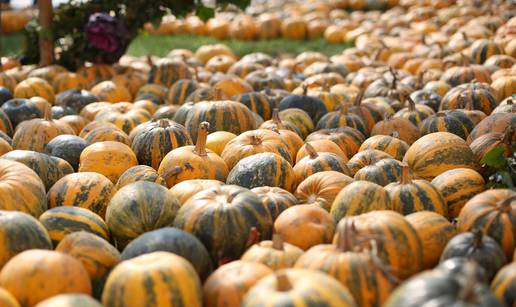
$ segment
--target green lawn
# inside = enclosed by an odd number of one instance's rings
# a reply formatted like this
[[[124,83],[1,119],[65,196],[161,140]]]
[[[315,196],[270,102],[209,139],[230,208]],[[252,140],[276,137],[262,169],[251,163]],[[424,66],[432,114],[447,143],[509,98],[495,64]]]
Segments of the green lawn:
[[[148,55],[164,56],[172,49],[182,48],[194,50],[203,45],[221,42],[227,44],[236,54],[241,55],[259,51],[275,55],[287,53],[296,54],[306,51],[319,51],[325,54],[330,55],[341,53],[343,49],[350,47],[343,44],[337,45],[329,44],[323,39],[308,40],[304,41],[283,39],[252,41],[229,40],[221,41],[211,37],[185,36],[187,35],[175,36],[167,36],[153,35],[146,33],[142,33],[132,42],[128,50],[129,54],[137,56]],[[23,50],[23,36],[19,34],[10,35],[0,34],[0,55],[20,55]]]

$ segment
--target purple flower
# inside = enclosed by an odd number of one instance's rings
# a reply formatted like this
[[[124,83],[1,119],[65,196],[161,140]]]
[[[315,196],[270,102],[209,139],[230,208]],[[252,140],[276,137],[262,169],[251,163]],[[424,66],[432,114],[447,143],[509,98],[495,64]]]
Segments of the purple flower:
[[[128,33],[124,25],[116,18],[104,13],[96,13],[91,15],[85,29],[87,39],[91,47],[98,50],[97,62],[111,64],[117,61],[122,56],[126,49],[128,44]]]

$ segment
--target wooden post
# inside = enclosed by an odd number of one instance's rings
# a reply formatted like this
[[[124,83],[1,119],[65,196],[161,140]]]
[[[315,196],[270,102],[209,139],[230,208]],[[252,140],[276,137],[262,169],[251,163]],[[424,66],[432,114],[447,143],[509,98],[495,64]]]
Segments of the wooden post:
[[[38,0],[39,12],[39,20],[42,30],[39,37],[40,59],[40,66],[47,66],[53,63],[54,59],[54,47],[52,35],[50,29],[52,22],[52,0]]]

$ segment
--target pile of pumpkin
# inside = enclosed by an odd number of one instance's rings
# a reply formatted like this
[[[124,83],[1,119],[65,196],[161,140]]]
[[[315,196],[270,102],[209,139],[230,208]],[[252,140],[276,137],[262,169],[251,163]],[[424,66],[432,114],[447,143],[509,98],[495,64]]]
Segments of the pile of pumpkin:
[[[8,34],[9,33],[14,33],[22,31],[27,24],[33,16],[33,12],[29,9],[21,10],[5,10],[0,7],[0,33]]]
[[[490,15],[487,7],[477,13],[470,4],[446,7],[457,16],[449,22],[465,24],[463,33],[451,34],[451,26],[423,40],[404,23],[383,24],[383,29],[358,36],[355,47],[329,58],[321,53],[307,52],[280,60],[258,52],[238,58],[226,45],[206,45],[195,51],[173,49],[166,58],[124,56],[117,65],[87,65],[73,73],[58,65],[39,68],[3,58],[0,76],[0,306],[286,306],[421,306],[429,301],[437,305],[513,306],[516,299],[516,191],[504,188],[486,189],[490,171],[480,161],[496,147],[507,157],[513,155],[516,126],[516,108],[512,99],[516,91],[516,18]],[[449,41],[443,44],[438,35],[449,35]],[[397,14],[403,8],[397,8],[383,14]]]

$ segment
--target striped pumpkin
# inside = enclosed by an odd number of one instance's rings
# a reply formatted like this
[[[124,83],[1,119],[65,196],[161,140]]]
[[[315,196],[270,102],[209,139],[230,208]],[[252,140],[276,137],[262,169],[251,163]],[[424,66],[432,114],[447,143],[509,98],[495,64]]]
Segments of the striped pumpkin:
[[[507,306],[513,306],[516,302],[516,295],[514,289],[514,285],[516,282],[516,262],[513,261],[512,263],[508,264],[500,269],[500,270],[496,275],[492,283],[491,284],[491,288],[498,299],[502,302]]]
[[[299,257],[303,254],[303,250],[296,246],[283,242],[283,240],[279,234],[273,234],[272,240],[262,241],[253,245],[242,255],[241,260],[264,264],[271,269],[275,271],[282,269],[293,267]]]
[[[516,244],[516,235],[514,229],[516,229],[516,192],[508,189],[494,189],[478,194],[467,202],[462,209],[458,217],[457,230],[460,232],[472,231],[474,229],[482,229],[486,235],[491,237],[498,242],[504,251],[508,260],[512,257]]]
[[[68,255],[59,252],[37,249],[25,251],[12,258],[2,270],[0,274],[0,286],[11,293],[22,306],[34,306],[46,299],[60,294],[71,293],[90,295],[92,291],[90,281],[86,269],[82,266],[81,262]]]
[[[232,184],[239,185],[250,189],[263,186],[279,187],[290,192],[294,191],[296,184],[296,177],[292,168],[289,162],[278,155],[273,153],[259,153],[240,160],[232,169],[227,178],[227,183]]]
[[[52,208],[63,206],[72,206],[85,208],[95,213],[104,218],[106,210],[110,200],[116,192],[114,184],[107,178],[100,174],[92,172],[85,172],[81,173],[75,173],[65,176],[56,182],[49,190],[47,194],[48,206]]]
[[[222,153],[227,143],[237,137],[236,135],[230,132],[222,131],[215,131],[217,132],[210,133],[207,138],[207,140],[206,147],[211,150],[213,151],[220,156]]]
[[[165,86],[166,88],[170,87],[177,81],[181,79],[191,79],[193,75],[184,61],[177,60],[168,58],[163,58],[158,61],[154,63],[149,74],[148,83],[153,83]]]
[[[297,95],[293,94],[289,95],[282,99],[278,106],[280,111],[291,108],[298,108],[303,110],[310,115],[310,116],[314,121],[314,123],[319,121],[328,111],[326,107],[322,101],[318,98],[309,96],[306,95],[306,87],[304,87],[302,95]]]
[[[514,75],[511,75],[507,76],[501,77],[493,81],[493,82],[491,86],[496,97],[499,101],[501,101],[506,98],[516,94],[516,78]]]
[[[261,200],[263,205],[266,206],[271,216],[273,223],[279,215],[279,214],[288,208],[298,204],[296,197],[289,192],[281,188],[275,187],[262,186],[254,188],[251,191],[257,195]]]
[[[14,256],[28,249],[52,249],[52,244],[46,230],[37,219],[25,213],[13,211],[6,211],[0,210],[0,239],[4,245],[0,252],[0,269]]]
[[[455,236],[457,232],[454,226],[444,217],[438,213],[427,211],[422,211],[413,213],[406,216],[407,220],[416,231],[422,243],[423,249],[423,269],[429,269],[433,268],[438,264],[440,256],[446,245],[451,238]]]
[[[13,135],[13,127],[10,120],[8,115],[1,109],[0,110],[0,130],[11,136]]]
[[[380,160],[390,158],[390,159],[394,158],[387,153],[379,150],[373,149],[365,149],[367,150],[361,151],[356,154],[349,160],[347,165],[350,171],[353,176],[361,169],[369,165],[376,163]]]
[[[258,70],[251,72],[245,76],[244,80],[250,84],[255,91],[260,91],[266,89],[285,89],[286,85],[284,79],[274,72],[270,72],[265,70]]]
[[[52,86],[45,80],[40,78],[34,77],[30,77],[18,83],[14,89],[13,94],[14,98],[31,98],[36,96],[44,98],[47,101],[52,104],[55,98],[55,94]]]
[[[278,154],[291,164],[293,164],[293,162],[288,145],[280,135],[270,130],[261,129],[244,132],[227,143],[220,157],[226,162],[226,164],[230,170],[242,159],[258,153],[267,152]]]
[[[185,204],[190,197],[201,191],[208,189],[212,187],[216,187],[224,185],[224,183],[220,181],[211,179],[192,179],[190,180],[186,180],[176,184],[170,190],[176,197],[178,201],[181,206]]]
[[[186,99],[186,102],[191,102],[195,103],[203,101],[210,101],[216,99],[217,95],[218,95],[214,89],[210,87],[201,87],[191,93]]]
[[[102,238],[93,234],[83,231],[71,233],[64,237],[56,247],[55,250],[71,256],[80,261],[84,266],[90,278],[92,286],[92,293],[95,298],[100,298],[105,282],[109,273],[121,260],[121,256],[117,249],[108,242]]]
[[[123,248],[133,239],[147,231],[156,229],[172,225],[177,212],[180,206],[173,193],[168,190],[164,187],[155,183],[144,181],[139,181],[122,188],[112,197],[107,208],[105,220],[114,238],[116,245],[119,249]]]
[[[231,97],[231,100],[239,102],[243,104],[252,111],[260,115],[264,120],[268,120],[272,118],[272,106],[271,102],[267,96],[259,92],[250,92],[242,94]]]
[[[370,149],[379,150],[384,152],[390,155],[395,159],[401,161],[409,147],[409,145],[404,141],[396,137],[399,133],[394,133],[393,136],[385,135],[376,135],[369,138],[364,141],[360,147],[358,151],[364,151]]]
[[[151,115],[147,110],[138,108],[133,108],[129,109],[119,110],[109,109],[101,110],[95,115],[94,121],[105,123],[112,123],[116,126],[121,129],[128,134],[136,127],[141,124],[150,120],[151,119]]]
[[[366,125],[367,131],[371,131],[376,123],[383,119],[383,115],[378,107],[372,104],[368,103],[362,103],[363,91],[361,91],[356,97],[353,105],[349,107],[349,112],[358,115],[362,119],[364,124]]]
[[[0,72],[0,86],[7,88],[10,92],[13,92],[18,82],[16,80],[13,76],[9,75],[4,72]]]
[[[195,142],[196,141],[199,127],[202,122],[209,122],[209,132],[220,131],[226,131],[231,132],[237,135],[243,132],[254,129],[256,125],[251,111],[246,107],[244,105],[234,101],[224,101],[219,100],[215,101],[205,101],[195,104],[186,117],[185,126]]]
[[[365,140],[364,136],[359,130],[349,127],[343,127],[341,128],[327,129],[323,129],[316,131],[312,133],[306,137],[306,142],[316,141],[322,139],[327,139],[332,141],[337,144],[346,155],[346,157],[352,157],[358,152],[361,145]]]
[[[414,143],[420,137],[420,133],[417,127],[409,120],[404,118],[398,117],[393,117],[388,115],[385,119],[377,123],[371,131],[371,136],[378,135],[393,135],[393,133],[397,133],[399,136],[398,138],[404,141],[410,145]]]
[[[57,120],[60,125],[67,125],[73,129],[74,133],[75,134],[79,134],[80,132],[89,121],[87,120],[83,117],[79,115],[66,115]]]
[[[485,66],[478,65],[471,65],[467,66],[455,66],[447,69],[443,74],[440,79],[448,84],[452,87],[455,87],[462,84],[471,82],[474,80],[484,83],[491,83],[490,73]]]
[[[309,142],[304,143],[297,152],[296,157],[296,163],[300,161],[304,158],[310,155],[312,151],[319,153],[325,152],[332,153],[336,155],[348,163],[348,158],[340,148],[340,147],[330,140],[323,139],[321,140],[316,140]],[[309,150],[307,144],[309,144],[313,149]]]
[[[493,55],[503,54],[503,47],[491,40],[485,39],[479,39],[474,42],[471,46],[471,57],[474,63],[479,64],[483,64],[487,59]]]
[[[183,126],[170,120],[160,119],[160,120],[144,123],[137,127],[137,131],[132,135],[133,139],[131,146],[140,164],[150,166],[157,170],[161,162],[167,153],[179,147],[190,145],[192,145],[192,142],[188,132]]]
[[[415,230],[405,218],[400,214],[396,212],[388,210],[379,210],[355,216],[342,218],[337,227],[339,229],[348,223],[353,223],[356,233],[350,239],[351,246],[368,248],[371,240],[375,240],[378,248],[378,256],[391,268],[394,275],[399,278],[404,279],[420,271],[423,267],[423,246]],[[333,243],[339,242],[340,238],[340,231],[337,231]],[[365,240],[361,238],[368,238],[369,240]]]
[[[85,231],[100,237],[108,241],[110,240],[110,233],[108,227],[102,218],[96,214],[86,209],[80,207],[64,206],[49,209],[39,217],[39,220],[46,229],[53,244],[55,246],[67,235],[74,232]]]
[[[3,288],[0,287],[0,304],[5,307],[20,307],[20,306],[15,297],[9,292]],[[1,78],[0,80],[1,82]]]
[[[75,134],[72,128],[66,124],[62,124],[54,120],[47,116],[43,119],[37,118],[20,123],[17,127],[13,137],[13,149],[30,150],[41,152],[45,152],[45,146],[56,136],[64,134]]]
[[[104,101],[112,103],[123,102],[128,102],[133,100],[129,91],[125,86],[121,84],[117,84],[112,81],[102,81],[90,89],[91,93],[99,98],[100,101]]]
[[[90,307],[103,307],[100,303],[89,295],[81,294],[60,294],[44,300],[37,304],[36,307],[85,307],[83,306]]]
[[[179,110],[180,106],[178,105],[161,105],[163,106],[159,106],[155,113],[153,115],[152,119],[168,119],[172,120],[174,117],[176,112]]]
[[[399,117],[407,119],[413,124],[417,126],[424,120],[435,113],[432,108],[423,104],[416,104],[409,95],[407,98],[408,107],[400,110],[393,115],[393,117]]]
[[[296,190],[295,195],[301,204],[307,204],[319,206],[327,211],[330,211],[332,205],[337,195],[344,187],[353,182],[352,178],[340,172],[332,171],[322,171],[309,176],[299,184]]]
[[[93,85],[104,80],[108,80],[112,78],[115,74],[114,69],[110,65],[104,64],[94,64],[90,65],[84,66],[78,69],[77,73],[83,76],[87,80],[90,85]]]
[[[127,71],[126,73],[120,74],[115,75],[111,80],[116,84],[120,85],[124,87],[129,91],[130,95],[134,98],[138,91],[140,87],[144,86],[146,83],[146,74],[138,71]]]
[[[364,122],[362,118],[355,114],[347,112],[349,107],[347,104],[343,104],[339,111],[330,112],[323,116],[317,123],[316,130],[336,128],[345,127],[351,127],[356,129],[360,131],[364,135],[369,135],[369,130]]]
[[[418,105],[423,105],[431,108],[436,113],[439,109],[442,97],[441,96],[447,93],[447,92],[451,87],[446,83],[442,81],[431,81],[426,83],[423,89],[413,92],[409,97]]]
[[[289,121],[284,121],[280,118],[279,113],[279,109],[275,108],[273,111],[272,115],[272,119],[264,122],[260,124],[259,128],[261,129],[276,130],[286,130],[291,131],[297,134],[302,138],[304,137],[303,132],[304,127],[299,126]]]
[[[196,272],[190,263],[182,257],[166,252],[155,252],[147,254],[128,260],[121,262],[109,275],[102,296],[102,302],[104,306],[119,307],[123,306],[128,307],[152,306],[162,302],[167,306],[190,307],[202,307],[202,292],[201,283]]]
[[[494,113],[484,119],[478,124],[475,127],[471,132],[467,140],[470,145],[474,140],[482,135],[495,132],[502,133],[508,130],[509,127],[516,127],[516,113]],[[516,142],[516,134],[514,134],[512,140]]]
[[[498,104],[497,99],[491,88],[475,83],[470,83],[457,86],[448,91],[443,98],[440,106],[440,110],[467,109],[478,110],[483,112],[486,114],[491,114]]]
[[[351,237],[353,234],[353,228],[351,223],[347,227],[343,227],[338,230],[340,233],[339,240],[336,244],[318,245],[310,249],[301,256],[295,264],[295,268],[302,268],[321,271],[333,277],[349,290],[352,295],[359,306],[381,306],[388,297],[391,292],[397,285],[397,279],[392,276],[373,252],[370,252],[363,249],[358,250],[353,248],[350,244]]]
[[[85,90],[75,90],[71,89],[73,90],[68,90],[63,92],[56,95],[55,102],[55,106],[69,107],[77,112],[79,112],[87,105],[91,103],[98,102],[98,98],[90,93],[89,91]]]
[[[203,288],[204,306],[209,307],[241,306],[242,301],[245,295],[252,286],[261,279],[272,273],[272,270],[260,263],[237,260],[221,266],[206,280]]]
[[[138,165],[132,167],[128,169],[121,175],[116,184],[116,189],[118,190],[127,185],[140,181],[146,181],[155,183],[166,187],[166,183],[164,179],[158,174],[156,170],[151,167],[144,165]]]
[[[116,183],[121,175],[129,168],[138,164],[136,156],[129,146],[118,142],[107,141],[105,142],[100,142],[90,145],[83,150],[80,156],[79,172],[97,172],[107,177],[111,182]]]
[[[238,258],[242,255],[246,248],[253,244],[256,240],[265,239],[270,237],[272,222],[269,212],[258,196],[247,189],[231,185],[209,188],[192,196],[178,211],[173,226],[191,233],[200,239],[207,249],[214,264],[219,265]]]
[[[157,105],[162,105],[167,103],[167,98],[169,90],[165,86],[158,84],[149,83],[140,87],[138,91],[135,96],[135,101],[142,100],[150,100]]]
[[[337,224],[344,216],[353,216],[377,210],[393,210],[394,208],[393,204],[395,200],[391,200],[386,190],[381,186],[371,182],[365,181],[354,181],[343,188],[337,195],[331,207],[330,213]]]
[[[481,111],[466,109],[455,109],[453,110],[448,110],[443,112],[446,114],[452,116],[459,120],[462,124],[467,129],[468,133],[469,134],[480,121],[486,117],[486,115]]]
[[[60,93],[69,90],[82,90],[88,88],[88,83],[86,79],[81,75],[76,73],[68,72],[63,72],[56,75],[53,80],[52,83],[55,93]]]
[[[456,218],[462,208],[468,200],[485,190],[485,182],[481,174],[471,169],[463,168],[459,168],[447,171],[436,177],[431,182],[437,189],[446,201],[448,209],[448,217],[451,219]]]
[[[97,113],[102,110],[110,108],[113,104],[106,102],[93,102],[89,104],[88,104],[82,108],[79,114],[81,116],[82,116],[88,120],[93,121]]]
[[[353,298],[347,289],[337,281],[331,277],[323,273],[305,269],[283,269],[262,279],[251,288],[245,297],[241,307],[269,306],[274,307],[285,306],[309,306],[348,307],[357,306]]]
[[[314,129],[314,123],[308,113],[301,109],[295,108],[289,108],[291,109],[286,109],[279,112],[278,114],[281,121],[291,123],[298,128],[297,130],[299,131],[302,138],[306,138]],[[281,129],[283,128],[278,128]]]
[[[447,132],[452,133],[460,137],[465,140],[468,136],[469,132],[466,126],[457,118],[451,114],[442,112],[438,112],[438,113],[429,117],[422,122],[419,127],[421,134],[424,135],[437,132]]]
[[[264,68],[265,67],[261,64],[242,61],[239,61],[235,63],[228,69],[227,73],[235,75],[241,78],[245,78],[248,74],[254,71],[260,70]]]
[[[122,260],[126,260],[157,251],[170,252],[184,258],[190,262],[199,275],[201,280],[205,280],[212,271],[212,262],[207,250],[198,238],[189,233],[173,227],[166,227],[155,230],[146,232],[129,243],[124,249],[121,255]]]
[[[471,150],[472,150],[476,157],[478,162],[481,162],[482,158],[488,153],[492,150],[497,147],[502,147],[504,150],[504,156],[509,157],[512,153],[512,140],[514,136],[515,132],[515,128],[509,127],[509,129],[503,133],[496,133],[498,132],[484,134],[474,140],[470,145]]]
[[[181,79],[177,81],[169,88],[167,98],[167,103],[175,105],[181,105],[185,103],[188,96],[192,93],[199,88],[198,82],[194,80],[185,79]]]
[[[1,156],[13,150],[13,149],[9,143],[9,142],[4,139],[0,138],[0,156]]]
[[[382,186],[385,186],[391,183],[399,181],[401,177],[402,163],[397,160],[389,158],[385,158],[378,161],[372,164],[366,166],[356,172],[354,176],[354,180],[359,180],[372,182]]]
[[[311,143],[306,143],[304,147],[308,151],[308,156],[304,157],[298,161],[293,168],[294,174],[296,178],[296,185],[300,183],[309,176],[315,173],[332,170],[340,172],[350,176],[350,172],[346,164],[346,160],[337,155],[333,153],[327,152],[318,152],[309,144]]]
[[[22,122],[36,118],[41,118],[44,114],[38,106],[33,100],[25,99],[19,99],[15,98],[8,101],[2,104],[2,109],[8,117],[14,129]]]
[[[83,139],[90,145],[96,143],[109,141],[118,142],[129,146],[131,145],[131,141],[128,135],[122,130],[116,126],[112,124],[97,122],[91,122],[94,123],[98,123],[94,129],[94,125],[86,125],[83,129],[81,133],[84,134]]]
[[[474,154],[464,140],[453,134],[446,132],[437,132],[423,136],[410,147],[406,153],[403,162],[407,164],[413,170],[415,177],[427,180],[431,180],[446,171],[458,168],[467,168],[475,170],[478,166]]]

